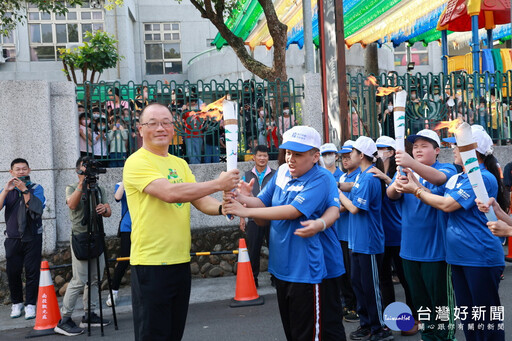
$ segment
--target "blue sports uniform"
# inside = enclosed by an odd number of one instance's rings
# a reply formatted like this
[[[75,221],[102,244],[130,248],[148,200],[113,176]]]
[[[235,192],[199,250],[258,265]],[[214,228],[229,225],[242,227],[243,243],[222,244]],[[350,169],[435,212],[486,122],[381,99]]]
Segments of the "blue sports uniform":
[[[400,201],[402,217],[402,239],[400,256],[404,259],[413,261],[428,262],[445,261],[446,256],[445,249],[445,234],[447,217],[445,213],[430,206],[424,203],[412,194],[407,193],[402,195]],[[431,166],[447,175],[447,179],[456,174],[456,170],[453,165],[437,161]],[[420,183],[434,194],[443,195],[445,189],[444,185],[438,186],[431,184],[416,174]]]
[[[380,180],[367,172],[375,166],[372,165],[358,175],[351,192],[352,203],[360,209],[359,214],[349,214],[349,247],[354,252],[365,254],[380,254],[384,252],[384,233],[381,219],[382,193]]]
[[[479,211],[475,202],[475,195],[467,174],[461,173],[454,176],[447,182],[445,196],[453,197],[462,207],[455,211],[449,213],[446,236],[447,254],[447,262],[452,265],[452,279],[458,307],[482,307],[485,312],[479,322],[486,326],[485,330],[468,330],[469,319],[462,321],[464,325],[464,332],[467,340],[505,340],[505,333],[497,326],[504,321],[491,320],[491,307],[500,307],[499,286],[500,278],[505,266],[503,249],[499,238],[493,235],[486,225],[487,219],[483,213]],[[498,183],[495,177],[480,163],[480,168],[484,183],[490,197],[496,197],[498,193]]]
[[[339,239],[342,241],[348,242],[349,238],[349,211],[340,212],[340,216],[335,225]],[[358,168],[350,173],[351,174],[344,173],[338,178],[338,182],[342,183],[347,182],[355,182],[357,177],[360,172],[360,168]],[[352,198],[351,192],[343,192],[348,199]]]
[[[275,220],[271,222],[269,250],[269,272],[282,281],[301,283],[319,283],[327,276],[327,272],[322,244],[320,240],[320,233],[308,238],[304,238],[294,235],[295,230],[302,227],[299,222],[319,218],[331,206],[339,206],[339,199],[336,191],[336,197],[332,197],[333,191],[325,191],[326,184],[336,187],[333,177],[328,171],[316,165],[305,174],[298,178],[292,179],[287,164],[280,166],[278,170],[274,176],[259,194],[258,197],[266,207],[273,206],[291,205],[303,214],[300,218],[293,220]]]
[[[352,250],[351,269],[352,286],[358,302],[357,312],[359,315],[361,328],[368,329],[374,334],[379,333],[384,325],[382,314],[383,310],[379,279],[379,271],[384,251],[384,234],[381,217],[382,198],[383,194],[380,180],[368,171],[375,166],[371,165],[358,175],[351,192],[352,204],[359,208],[358,214],[349,214],[349,246]]]
[[[131,232],[131,219],[130,214],[128,210],[128,207],[126,197],[126,192],[124,192],[122,197],[120,201],[121,203],[121,216],[122,218],[120,226],[120,232]],[[120,183],[116,183],[114,193],[119,189]]]
[[[447,266],[445,261],[446,257],[445,236],[447,219],[447,214],[424,203],[413,194],[404,193],[399,201],[402,215],[402,238],[400,255],[403,260],[404,272],[410,291],[415,310],[427,308],[434,312],[436,306],[448,306],[451,310],[453,307],[453,295],[449,278]],[[454,340],[454,331],[449,329],[449,322],[437,320],[435,314],[431,314],[430,320],[424,320],[425,328],[421,332],[423,340]],[[453,165],[437,161],[431,166],[445,174],[447,179],[456,174],[456,170]],[[420,183],[434,194],[443,196],[445,189],[445,184],[437,187],[414,173]]]

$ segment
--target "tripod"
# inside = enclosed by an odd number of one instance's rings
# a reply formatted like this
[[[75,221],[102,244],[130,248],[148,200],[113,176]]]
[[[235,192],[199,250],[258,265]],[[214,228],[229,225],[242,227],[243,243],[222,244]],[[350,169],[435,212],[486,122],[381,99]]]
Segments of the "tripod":
[[[106,254],[104,225],[103,224],[102,216],[96,212],[96,206],[98,205],[100,192],[97,183],[98,176],[94,174],[88,174],[85,178],[85,186],[83,186],[81,199],[84,203],[84,216],[82,222],[83,225],[87,225],[88,247],[88,255],[91,255],[91,246],[93,242],[99,243],[103,251],[104,262],[107,267],[107,280],[110,297],[113,297],[112,290],[112,285],[110,273],[108,269],[108,259]],[[101,336],[104,336],[103,319],[101,292],[101,279],[100,254],[95,260],[98,279],[98,295],[100,318]],[[92,259],[88,256],[88,277],[87,281],[88,291],[88,314],[87,318],[88,330],[88,336],[91,336],[91,275]],[[118,330],[117,318],[114,301],[112,307],[115,330]]]

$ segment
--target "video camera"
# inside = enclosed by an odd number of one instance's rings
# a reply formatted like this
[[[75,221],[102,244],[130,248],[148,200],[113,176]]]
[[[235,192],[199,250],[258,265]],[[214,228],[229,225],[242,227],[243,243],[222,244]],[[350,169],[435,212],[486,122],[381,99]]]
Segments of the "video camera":
[[[99,173],[100,174],[105,174],[106,172],[106,168],[101,167],[99,161],[92,159],[85,159],[82,163],[83,167],[85,167],[85,171],[78,171],[77,173],[81,175],[85,175],[87,179],[97,179]]]

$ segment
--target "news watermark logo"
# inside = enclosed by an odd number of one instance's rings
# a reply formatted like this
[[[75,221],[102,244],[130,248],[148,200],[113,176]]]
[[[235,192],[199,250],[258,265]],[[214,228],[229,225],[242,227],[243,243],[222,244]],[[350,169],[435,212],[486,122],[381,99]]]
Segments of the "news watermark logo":
[[[412,311],[405,303],[399,302],[395,302],[388,305],[384,311],[384,321],[387,327],[394,331],[409,331],[414,327],[415,321],[412,315]]]

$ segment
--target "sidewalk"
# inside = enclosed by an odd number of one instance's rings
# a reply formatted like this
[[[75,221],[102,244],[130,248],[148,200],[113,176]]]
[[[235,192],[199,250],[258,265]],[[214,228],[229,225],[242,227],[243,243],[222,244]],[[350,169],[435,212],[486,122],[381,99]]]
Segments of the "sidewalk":
[[[204,303],[225,300],[233,298],[235,294],[236,276],[229,276],[225,277],[192,279],[192,287],[191,291],[190,304]],[[35,319],[29,320],[25,320],[23,314],[21,318],[11,319],[10,317],[11,305],[0,305],[0,331],[31,327],[32,329],[35,324]],[[118,301],[116,307],[116,313],[126,313],[132,311],[131,302],[131,288],[126,286],[121,288],[120,287]],[[259,280],[260,286],[258,290],[259,295],[275,294],[275,290],[270,284],[270,275],[267,271],[259,274]],[[108,289],[101,292],[104,316],[108,318],[112,318],[112,308],[107,306],[105,302],[108,295]],[[77,302],[75,310],[73,314],[73,319],[78,323],[84,314],[81,297]],[[62,301],[62,296],[58,298],[60,308]]]

